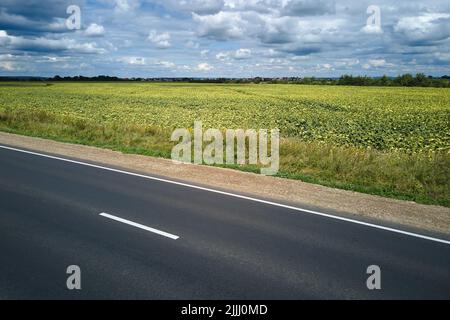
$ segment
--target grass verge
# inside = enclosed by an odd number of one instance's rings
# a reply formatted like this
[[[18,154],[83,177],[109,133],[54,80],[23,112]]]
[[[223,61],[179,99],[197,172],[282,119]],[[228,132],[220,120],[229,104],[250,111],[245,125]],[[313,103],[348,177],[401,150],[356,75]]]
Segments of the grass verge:
[[[327,143],[303,141],[295,138],[286,138],[281,140],[280,151],[280,170],[277,176],[343,189],[405,200],[410,200],[425,204],[434,204],[450,207],[450,157],[447,151],[432,152],[430,151],[417,153],[400,151],[381,151],[363,148],[337,146]],[[30,111],[22,112],[18,109],[0,111],[0,130],[7,132],[105,148],[132,154],[139,154],[156,157],[169,158],[174,144],[170,141],[171,131],[151,126],[139,125],[128,126],[98,123],[93,121],[66,115],[58,115],[44,111]],[[239,166],[235,165],[226,167],[258,173],[258,166]]]

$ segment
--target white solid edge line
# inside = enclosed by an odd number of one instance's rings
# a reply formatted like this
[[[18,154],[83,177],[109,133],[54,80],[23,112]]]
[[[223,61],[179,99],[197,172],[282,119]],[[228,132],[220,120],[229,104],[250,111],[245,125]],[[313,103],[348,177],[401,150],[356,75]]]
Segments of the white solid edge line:
[[[175,240],[179,239],[179,236],[168,233],[157,229],[153,228],[128,220],[115,216],[105,213],[100,213],[99,215],[109,219],[129,225],[138,228],[157,234],[171,239]]]
[[[398,229],[381,226],[376,224],[368,223],[353,219],[338,216],[292,206],[265,200],[222,191],[198,186],[180,182],[150,176],[107,167],[88,163],[39,153],[5,146],[0,145],[0,148],[19,152],[43,157],[67,162],[91,167],[105,170],[129,175],[143,178],[182,186],[196,189],[215,193],[229,196],[279,207],[320,216],[361,225],[400,234],[450,245],[450,241],[405,231]]]

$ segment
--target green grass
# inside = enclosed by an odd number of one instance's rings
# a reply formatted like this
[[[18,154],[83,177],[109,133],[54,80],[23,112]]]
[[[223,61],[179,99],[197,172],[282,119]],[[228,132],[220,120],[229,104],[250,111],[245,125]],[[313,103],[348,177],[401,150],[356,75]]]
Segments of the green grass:
[[[449,148],[450,89],[424,88],[336,87],[332,86],[175,84],[119,83],[57,83],[47,86],[37,83],[0,83],[0,130],[9,132],[107,148],[124,152],[169,158],[173,143],[169,141],[172,130],[178,127],[191,128],[195,120],[202,120],[205,128],[280,128],[283,137],[280,150],[280,176],[345,189],[431,204],[438,204],[450,207],[450,159]],[[231,166],[239,170],[258,171],[256,166]]]

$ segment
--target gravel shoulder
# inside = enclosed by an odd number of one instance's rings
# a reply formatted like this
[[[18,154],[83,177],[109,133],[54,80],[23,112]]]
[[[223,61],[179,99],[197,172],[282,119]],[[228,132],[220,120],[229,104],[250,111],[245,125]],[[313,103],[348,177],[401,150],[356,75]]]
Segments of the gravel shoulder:
[[[127,169],[184,181],[196,184],[248,194],[258,197],[286,202],[309,208],[320,208],[373,219],[385,221],[440,233],[450,234],[450,208],[438,206],[418,204],[414,202],[397,200],[316,185],[294,180],[263,176],[256,174],[227,169],[189,164],[176,164],[170,160],[137,155],[130,155],[110,150],[87,146],[59,142],[38,138],[17,135],[0,132],[0,144],[60,155]]]

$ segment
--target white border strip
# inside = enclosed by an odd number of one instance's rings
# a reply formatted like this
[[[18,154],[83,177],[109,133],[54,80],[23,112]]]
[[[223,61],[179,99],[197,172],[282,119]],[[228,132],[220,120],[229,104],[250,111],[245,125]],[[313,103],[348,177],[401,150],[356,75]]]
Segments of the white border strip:
[[[115,216],[105,213],[100,213],[99,215],[109,219],[129,225],[138,228],[157,234],[171,239],[175,240],[179,239],[179,236],[168,233],[157,229],[153,228],[128,220]]]
[[[378,229],[392,232],[418,238],[450,245],[450,241],[405,231],[398,229],[386,227],[375,224],[363,222],[361,221],[320,212],[296,207],[279,203],[241,195],[218,190],[198,186],[180,182],[130,172],[98,165],[63,158],[15,148],[0,145],[0,148],[47,158],[76,164],[100,169],[114,172],[133,176],[172,184],[196,189],[200,190],[229,196],[265,204],[302,212],[309,213],[315,215],[356,224]]]

